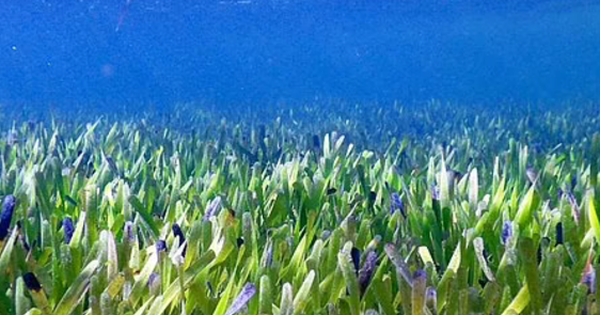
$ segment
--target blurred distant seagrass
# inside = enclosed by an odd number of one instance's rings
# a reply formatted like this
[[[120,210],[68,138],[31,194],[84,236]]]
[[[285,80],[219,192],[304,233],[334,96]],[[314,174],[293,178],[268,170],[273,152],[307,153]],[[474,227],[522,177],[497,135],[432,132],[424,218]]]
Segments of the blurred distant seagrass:
[[[547,112],[450,109],[434,102],[416,109],[397,106],[382,108],[345,104],[323,108],[316,104],[276,109],[265,115],[206,111],[184,105],[170,115],[153,112],[119,116],[108,113],[97,118],[86,115],[42,117],[31,111],[18,119],[2,122],[5,133],[0,140],[0,279],[0,314],[133,314],[275,314],[600,314],[598,243],[600,239],[598,165],[600,155],[599,112],[584,109]]]

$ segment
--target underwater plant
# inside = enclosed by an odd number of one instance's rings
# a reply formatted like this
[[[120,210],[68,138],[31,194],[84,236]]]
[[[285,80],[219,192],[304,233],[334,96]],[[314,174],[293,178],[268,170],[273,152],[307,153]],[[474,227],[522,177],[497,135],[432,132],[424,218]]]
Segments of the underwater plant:
[[[218,314],[356,314],[599,314],[600,308],[599,284],[596,279],[600,225],[598,216],[600,136],[596,131],[599,113],[573,111],[540,113],[454,110],[441,118],[442,105],[434,102],[418,109],[361,107],[340,103],[339,111],[327,116],[317,105],[274,111],[281,117],[244,118],[233,113],[209,113],[183,106],[188,114],[168,119],[162,116],[101,117],[92,122],[82,117],[62,121],[55,117],[34,124],[13,122],[8,133],[21,140],[0,139],[0,195],[4,196],[0,221],[0,314]]]

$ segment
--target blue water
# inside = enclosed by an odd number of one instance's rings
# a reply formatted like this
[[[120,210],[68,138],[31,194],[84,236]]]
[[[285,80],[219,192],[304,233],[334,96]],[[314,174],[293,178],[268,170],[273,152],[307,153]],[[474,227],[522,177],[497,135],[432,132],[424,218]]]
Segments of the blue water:
[[[133,0],[121,25],[116,29],[127,1],[7,0],[0,5],[0,102],[7,104],[93,104],[97,106],[124,106],[149,103],[163,105],[184,101],[205,101],[228,104],[337,98],[354,101],[424,101],[432,98],[465,103],[483,103],[503,100],[557,103],[579,99],[598,100],[600,90],[600,1],[561,0],[550,1],[363,0],[251,0],[246,2],[207,0]]]

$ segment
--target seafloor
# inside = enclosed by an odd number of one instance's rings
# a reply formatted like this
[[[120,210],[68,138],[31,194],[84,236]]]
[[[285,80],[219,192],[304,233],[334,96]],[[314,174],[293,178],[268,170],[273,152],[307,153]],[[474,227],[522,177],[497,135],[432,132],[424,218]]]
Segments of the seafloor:
[[[214,110],[192,105],[175,106],[171,110],[122,113],[106,111],[11,111],[4,107],[0,119],[4,132],[0,141],[0,194],[4,199],[0,220],[0,314],[136,314],[276,314],[387,314],[600,314],[600,291],[596,279],[600,225],[596,208],[599,200],[600,108],[595,104],[574,104],[549,110],[541,106],[454,106],[433,101],[419,106],[361,104],[334,102],[244,109]]]

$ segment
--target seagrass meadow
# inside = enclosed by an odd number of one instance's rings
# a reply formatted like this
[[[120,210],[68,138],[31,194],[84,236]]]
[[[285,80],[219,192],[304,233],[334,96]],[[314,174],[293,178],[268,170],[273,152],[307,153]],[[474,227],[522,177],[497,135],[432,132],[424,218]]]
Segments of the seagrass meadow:
[[[446,106],[434,101],[419,107],[357,105],[347,103],[266,108],[235,112],[205,110],[183,104],[168,114],[152,112],[122,115],[76,112],[40,116],[33,112],[1,113],[3,133],[0,142],[0,194],[3,198],[0,220],[0,314],[112,315],[117,314],[197,314],[212,315],[257,314],[291,315],[306,314],[372,315],[479,314],[600,314],[600,285],[597,280],[600,225],[597,211],[599,198],[600,114],[597,104],[545,111],[538,108]]]

